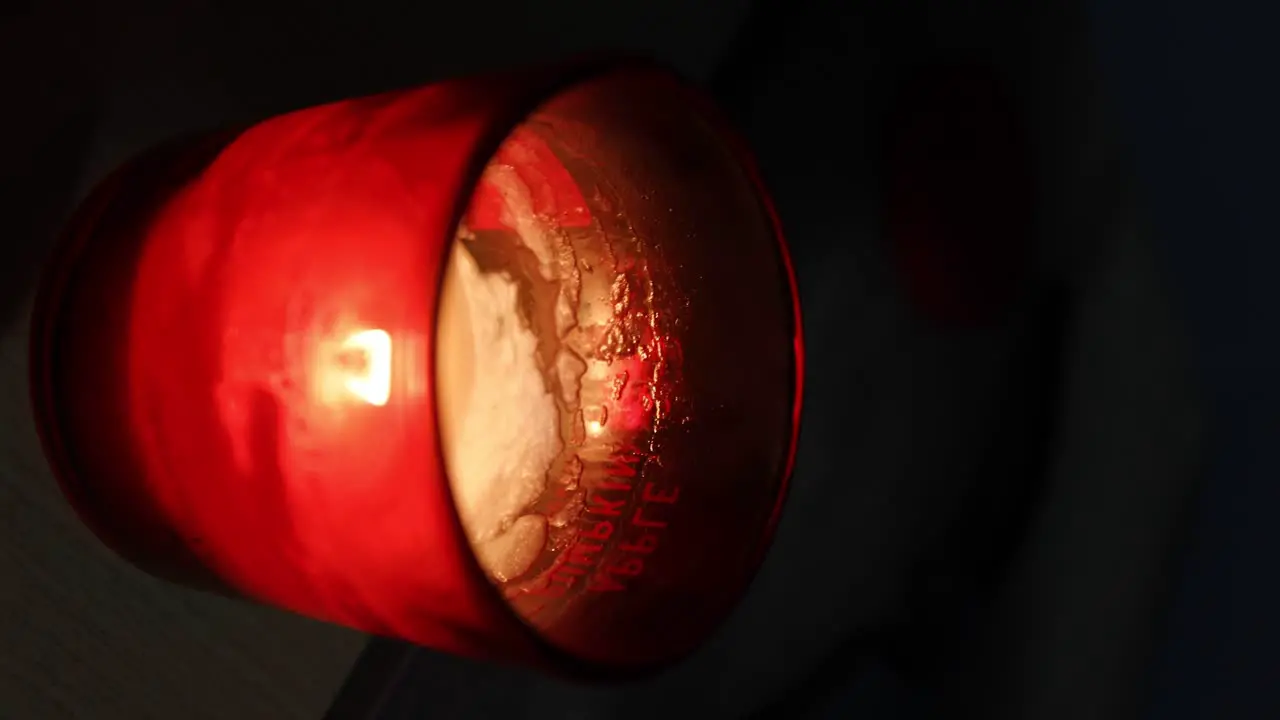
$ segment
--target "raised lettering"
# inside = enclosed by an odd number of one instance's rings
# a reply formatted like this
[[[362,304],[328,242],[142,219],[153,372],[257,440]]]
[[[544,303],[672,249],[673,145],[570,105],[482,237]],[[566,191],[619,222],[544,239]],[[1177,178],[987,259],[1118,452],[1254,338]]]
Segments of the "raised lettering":
[[[629,478],[634,477],[637,473],[636,468],[626,463],[615,459],[608,467],[606,472],[609,477],[620,478]]]
[[[597,558],[593,556],[602,550],[604,546],[584,543],[580,540],[572,545],[569,549],[566,562],[574,565],[578,565],[590,567],[596,564]]]
[[[556,573],[560,573],[566,576],[580,576],[587,573],[587,571],[580,567],[561,562],[552,573],[552,577],[556,577]]]
[[[567,586],[564,584],[551,584],[549,577],[547,582],[543,587],[533,588],[526,590],[528,594],[541,597],[562,597],[567,591]]]
[[[669,504],[674,503],[678,500],[680,488],[677,486],[665,491],[658,489],[655,483],[649,482],[645,485],[642,497],[644,501]]]
[[[629,552],[641,554],[648,554],[654,551],[658,547],[659,535],[647,532],[630,542],[622,543],[619,545],[619,549],[625,552]]]
[[[549,573],[549,577],[550,581],[568,587],[572,587],[577,581],[578,577],[584,574],[580,569],[562,565]]]
[[[626,503],[626,499],[614,501],[605,500],[598,494],[592,494],[586,511],[590,513],[608,516],[620,516]]]
[[[614,524],[610,521],[600,521],[592,524],[590,529],[582,531],[580,535],[581,538],[589,538],[602,541],[607,540],[611,537],[614,531]]]
[[[650,528],[663,528],[667,525],[666,521],[647,519],[643,517],[644,505],[636,509],[632,519],[632,524],[637,527]]]
[[[629,557],[615,564],[608,568],[608,572],[615,575],[632,576],[639,575],[644,569],[644,559],[637,557]]]
[[[615,453],[607,469],[607,475],[614,477],[619,477],[630,478],[636,475],[637,471],[634,465],[640,461],[641,456],[634,453],[634,449],[629,446]]]
[[[587,586],[588,590],[599,592],[613,592],[625,590],[625,586],[608,572],[599,572],[592,577]]]

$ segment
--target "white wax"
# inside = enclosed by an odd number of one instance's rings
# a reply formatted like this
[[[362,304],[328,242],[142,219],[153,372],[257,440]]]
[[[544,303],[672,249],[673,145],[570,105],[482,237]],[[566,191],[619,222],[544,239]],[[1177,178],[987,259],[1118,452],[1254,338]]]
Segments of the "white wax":
[[[536,360],[538,338],[519,313],[517,285],[503,273],[482,273],[462,240],[458,240],[446,271],[439,318],[437,358],[438,405],[445,456],[453,494],[465,529],[482,565],[497,580],[507,580],[524,573],[540,553],[546,538],[546,518],[529,510],[546,488],[549,467],[561,450],[558,409]]]

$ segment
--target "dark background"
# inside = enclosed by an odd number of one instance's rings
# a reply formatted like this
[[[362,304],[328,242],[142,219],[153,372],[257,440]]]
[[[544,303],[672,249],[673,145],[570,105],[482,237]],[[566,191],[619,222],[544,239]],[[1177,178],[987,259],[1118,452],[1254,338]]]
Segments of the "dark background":
[[[24,400],[25,326],[36,269],[64,212],[118,161],[160,139],[346,96],[595,48],[644,49],[714,87],[754,144],[786,225],[800,275],[810,353],[805,424],[792,497],[775,545],[750,596],[703,652],[654,681],[618,689],[583,688],[420,651],[383,709],[389,717],[649,717],[662,712],[732,718],[781,709],[794,716],[1037,718],[1274,717],[1266,679],[1280,676],[1280,662],[1265,660],[1267,608],[1279,607],[1265,525],[1276,500],[1274,382],[1267,382],[1280,357],[1268,320],[1274,301],[1276,163],[1265,32],[1276,25],[1227,3],[1153,2],[928,3],[615,1],[324,4],[65,0],[0,5],[0,190],[8,226],[0,254],[0,311],[4,317],[0,460],[0,718],[319,718],[329,705],[365,641],[355,633],[157,583],[111,557],[70,517],[41,461]],[[915,313],[890,263],[879,213],[881,129],[889,98],[908,70],[928,58],[956,54],[987,60],[1009,81],[1028,122],[1035,202],[1030,290],[1001,322],[965,333],[938,327]]]

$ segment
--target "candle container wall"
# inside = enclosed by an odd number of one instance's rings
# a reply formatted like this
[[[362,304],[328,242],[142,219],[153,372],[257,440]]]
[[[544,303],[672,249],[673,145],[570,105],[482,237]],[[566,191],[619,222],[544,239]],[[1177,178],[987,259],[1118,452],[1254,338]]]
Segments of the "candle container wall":
[[[71,505],[101,540],[142,569],[167,579],[466,656],[521,663],[582,677],[624,675],[657,668],[690,652],[712,631],[754,574],[777,520],[794,457],[802,378],[801,326],[793,273],[769,201],[744,150],[701,96],[665,71],[642,63],[594,61],[546,70],[468,78],[302,110],[237,130],[170,143],[137,157],[99,185],[75,214],[42,283],[32,330],[32,399],[46,454]]]

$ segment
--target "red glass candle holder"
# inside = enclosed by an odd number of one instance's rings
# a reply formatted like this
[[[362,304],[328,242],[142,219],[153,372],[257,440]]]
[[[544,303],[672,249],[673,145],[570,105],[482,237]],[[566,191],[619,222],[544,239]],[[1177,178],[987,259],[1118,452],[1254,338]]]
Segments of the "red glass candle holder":
[[[79,517],[111,548],[154,575],[458,654],[528,664],[579,676],[635,673],[660,666],[694,649],[728,611],[760,562],[782,503],[795,451],[802,373],[801,329],[795,284],[779,228],[750,160],[702,96],[663,70],[631,62],[589,62],[549,70],[470,78],[298,111],[243,129],[169,144],[142,155],[102,183],[77,212],[43,282],[33,327],[33,402],[47,456]],[[464,247],[473,277],[497,282],[536,358],[515,358],[543,384],[521,385],[477,339],[465,286],[450,273]],[[492,469],[532,441],[535,413],[505,400],[524,391],[553,425],[518,509],[495,516],[510,497],[458,484],[472,466]],[[489,397],[486,416],[469,426],[451,406]],[[487,512],[492,527],[480,534],[467,523]]]

